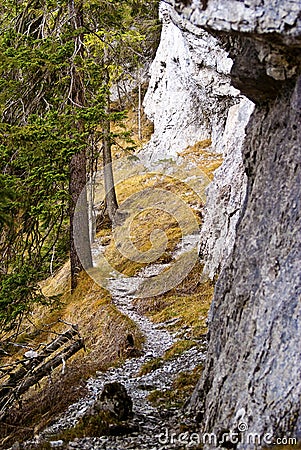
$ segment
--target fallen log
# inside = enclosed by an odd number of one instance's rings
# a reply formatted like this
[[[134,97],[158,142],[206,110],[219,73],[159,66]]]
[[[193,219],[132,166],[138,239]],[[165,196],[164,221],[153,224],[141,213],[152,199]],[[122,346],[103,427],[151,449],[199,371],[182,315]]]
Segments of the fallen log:
[[[50,355],[57,350],[74,337],[79,336],[78,327],[74,326],[68,330],[64,333],[60,335],[45,347],[42,352],[35,357],[30,359],[26,358],[18,362],[22,367],[17,371],[10,374],[9,379],[6,383],[0,386],[0,399],[9,390],[17,385],[18,381],[23,379],[26,374],[31,371],[42,362]],[[1,408],[1,399],[0,401],[0,410]]]
[[[33,351],[30,359],[25,357],[20,361],[16,365],[22,364],[22,367],[10,374],[7,381],[0,386],[0,420],[6,415],[8,409],[14,402],[20,400],[21,395],[29,390],[29,388],[35,385],[46,376],[50,374],[54,369],[63,364],[72,356],[84,347],[84,341],[80,336],[77,326],[72,326],[72,328],[60,335],[46,346],[39,354]],[[73,341],[69,346],[65,345],[73,339]]]

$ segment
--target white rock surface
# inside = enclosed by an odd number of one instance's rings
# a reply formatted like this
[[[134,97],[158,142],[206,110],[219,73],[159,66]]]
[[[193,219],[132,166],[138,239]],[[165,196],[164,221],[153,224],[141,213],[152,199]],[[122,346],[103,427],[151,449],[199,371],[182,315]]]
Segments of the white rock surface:
[[[183,2],[176,0],[165,0],[170,4],[174,5],[178,10],[194,24],[219,31],[230,31],[246,33],[257,33],[257,39],[261,35],[277,35],[278,41],[289,45],[296,46],[300,45],[301,26],[300,7],[300,0],[271,0],[267,1],[257,0],[195,0],[188,2]]]
[[[222,137],[228,110],[230,106],[239,101],[239,92],[230,85],[228,74],[232,65],[232,61],[228,56],[227,52],[221,48],[217,40],[206,32],[195,27],[179,17],[169,6],[161,1],[160,10],[160,16],[163,23],[161,39],[154,62],[151,67],[151,77],[149,87],[144,101],[145,111],[148,116],[154,123],[154,133],[150,142],[139,156],[144,157],[151,162],[172,158],[177,159],[177,153],[199,141],[211,138],[213,150],[218,144]]]
[[[207,189],[207,201],[204,221],[201,232],[202,237],[202,244],[201,255],[205,264],[204,271],[212,278],[223,266],[230,254],[234,245],[236,233],[236,226],[240,213],[241,207],[245,198],[247,179],[243,166],[241,151],[245,135],[245,130],[255,106],[250,100],[243,98],[240,103],[230,107],[223,137],[220,148],[222,151],[224,158],[223,164],[215,172],[214,179]]]
[[[232,61],[217,39],[183,19],[166,3],[161,2],[160,15],[163,25],[160,44],[154,61],[151,67],[151,79],[144,103],[146,113],[154,123],[154,133],[151,140],[139,156],[148,167],[167,159],[176,160],[179,152],[199,141],[212,139],[211,152],[224,154],[225,161],[217,171],[213,182],[207,191],[207,204],[204,225],[202,231],[202,255],[205,265],[205,272],[212,278],[223,265],[231,251],[234,244],[236,223],[245,193],[245,179],[241,156],[241,149],[248,121],[254,105],[230,85],[229,73],[232,66]]]

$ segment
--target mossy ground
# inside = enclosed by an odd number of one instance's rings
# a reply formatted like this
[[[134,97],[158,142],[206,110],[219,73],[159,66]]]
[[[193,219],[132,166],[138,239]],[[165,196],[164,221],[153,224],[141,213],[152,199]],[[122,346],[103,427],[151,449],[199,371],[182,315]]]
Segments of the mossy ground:
[[[171,389],[165,391],[155,390],[151,392],[148,396],[148,400],[154,405],[160,407],[160,406],[168,409],[171,408],[181,408],[185,403],[193,391],[201,375],[203,368],[202,366],[198,366],[191,371],[183,371],[177,376],[173,382]]]
[[[74,427],[67,429],[56,435],[51,439],[56,440],[63,440],[63,442],[68,442],[76,438],[92,437],[96,437],[113,434],[115,430],[121,434],[123,429],[126,429],[126,422],[120,422],[111,412],[107,411],[99,411],[97,414],[89,415],[82,417]]]

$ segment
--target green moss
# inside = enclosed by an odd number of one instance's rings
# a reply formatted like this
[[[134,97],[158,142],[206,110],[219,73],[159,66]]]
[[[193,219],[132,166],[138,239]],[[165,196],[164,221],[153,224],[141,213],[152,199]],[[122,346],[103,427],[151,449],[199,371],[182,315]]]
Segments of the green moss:
[[[115,427],[122,426],[120,422],[116,418],[113,414],[107,411],[101,411],[97,414],[83,417],[79,421],[73,428],[67,429],[53,436],[52,436],[51,440],[54,441],[62,440],[65,444],[77,438],[92,437],[97,437],[105,435],[109,435],[111,427]],[[42,442],[38,447],[34,447],[38,450],[47,450],[52,448],[49,442]]]
[[[164,360],[167,361],[172,359],[180,355],[184,352],[188,350],[196,345],[195,341],[189,340],[181,340],[174,343],[171,348],[166,351],[164,356]]]
[[[183,406],[186,401],[192,393],[200,377],[203,367],[199,364],[193,371],[189,371],[181,372],[174,381],[171,389],[163,391],[157,390],[152,391],[148,396],[149,401],[156,406],[163,406],[168,409],[171,408],[179,408]]]
[[[137,376],[142,376],[161,367],[165,361],[173,360],[172,359],[180,355],[184,352],[195,346],[197,342],[189,340],[181,340],[174,343],[165,353],[163,357],[159,357],[147,362],[143,364]]]
[[[57,440],[69,441],[76,438],[91,437],[96,437],[108,434],[110,425],[117,425],[118,423],[112,414],[108,412],[104,411],[100,411],[97,415],[86,416],[82,417],[75,427],[65,430],[57,436]]]
[[[157,358],[150,361],[148,361],[142,365],[138,374],[138,376],[142,376],[161,367],[163,364],[163,359],[161,358]]]

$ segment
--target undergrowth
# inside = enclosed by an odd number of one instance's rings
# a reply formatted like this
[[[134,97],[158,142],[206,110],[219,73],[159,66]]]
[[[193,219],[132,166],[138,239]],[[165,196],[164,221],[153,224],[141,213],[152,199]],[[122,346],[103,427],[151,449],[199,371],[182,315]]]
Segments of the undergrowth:
[[[55,334],[65,331],[68,323],[77,324],[80,332],[85,341],[86,351],[82,350],[68,361],[65,374],[58,368],[52,374],[51,379],[41,381],[40,385],[30,389],[18,406],[13,406],[0,424],[0,447],[5,448],[17,441],[28,439],[37,434],[72,403],[85,394],[85,381],[98,371],[102,371],[113,365],[121,364],[126,356],[122,351],[126,346],[126,337],[131,334],[138,350],[142,348],[143,338],[137,326],[114,306],[108,293],[84,273],[80,276],[78,286],[73,294],[68,291],[70,264],[66,263],[58,273],[41,284],[45,296],[60,296],[51,309],[41,306],[37,307],[30,317],[18,339],[18,343],[36,348],[41,342],[49,342]],[[166,361],[176,357],[193,346],[206,334],[206,319],[213,292],[213,282],[201,280],[202,267],[197,263],[186,279],[176,287],[167,293],[151,298],[137,299],[136,304],[139,311],[147,315],[157,324],[177,319],[168,326],[171,331],[177,331],[179,339],[163,356],[147,363],[141,369],[141,375],[159,367]],[[190,184],[182,181],[187,175],[187,166],[183,164],[182,177],[169,176],[153,173],[141,174],[135,162],[132,174],[127,173],[123,174],[121,166],[118,176],[122,181],[116,187],[119,203],[123,203],[128,198],[145,190],[153,191],[157,197],[162,190],[170,193],[188,205],[198,226],[202,225],[200,211],[205,202],[204,191],[209,180],[203,179],[201,193],[194,188],[194,180]],[[163,230],[167,238],[166,248],[154,262],[159,263],[169,263],[176,247],[182,237],[182,231],[177,220],[170,214],[159,208],[145,209],[139,214],[135,214],[133,221],[130,214],[122,225],[130,229],[131,243],[141,252],[149,251],[153,244],[150,238],[153,229]],[[121,253],[113,237],[109,223],[104,222],[99,225],[98,234],[102,244],[107,246],[105,255],[110,264],[119,271],[130,276],[135,274],[147,264],[135,261],[130,248],[125,245]],[[212,179],[212,173],[222,160],[208,151],[211,141],[207,140],[187,149],[181,155],[185,160],[196,162],[206,176]],[[181,403],[191,390],[201,369],[197,369],[194,373],[178,377],[173,386],[173,394],[164,394],[170,404]],[[105,417],[98,423],[80,423],[81,429],[77,428],[71,432],[78,437],[91,432],[90,426],[95,428],[105,426]],[[192,222],[181,209],[174,208],[179,217],[185,233],[189,234]],[[16,347],[11,352],[13,358],[17,358],[25,351]],[[160,393],[152,393],[150,399],[161,403],[162,397]],[[189,175],[199,183],[197,169],[191,169]],[[122,241],[122,229],[118,224],[115,231]],[[113,152],[117,159],[120,155],[117,144]],[[9,357],[5,356],[0,360],[3,364],[9,362]],[[146,121],[147,133],[151,132],[151,126]],[[156,243],[159,248],[163,243],[159,238]],[[129,213],[131,212],[131,203],[128,203]]]

